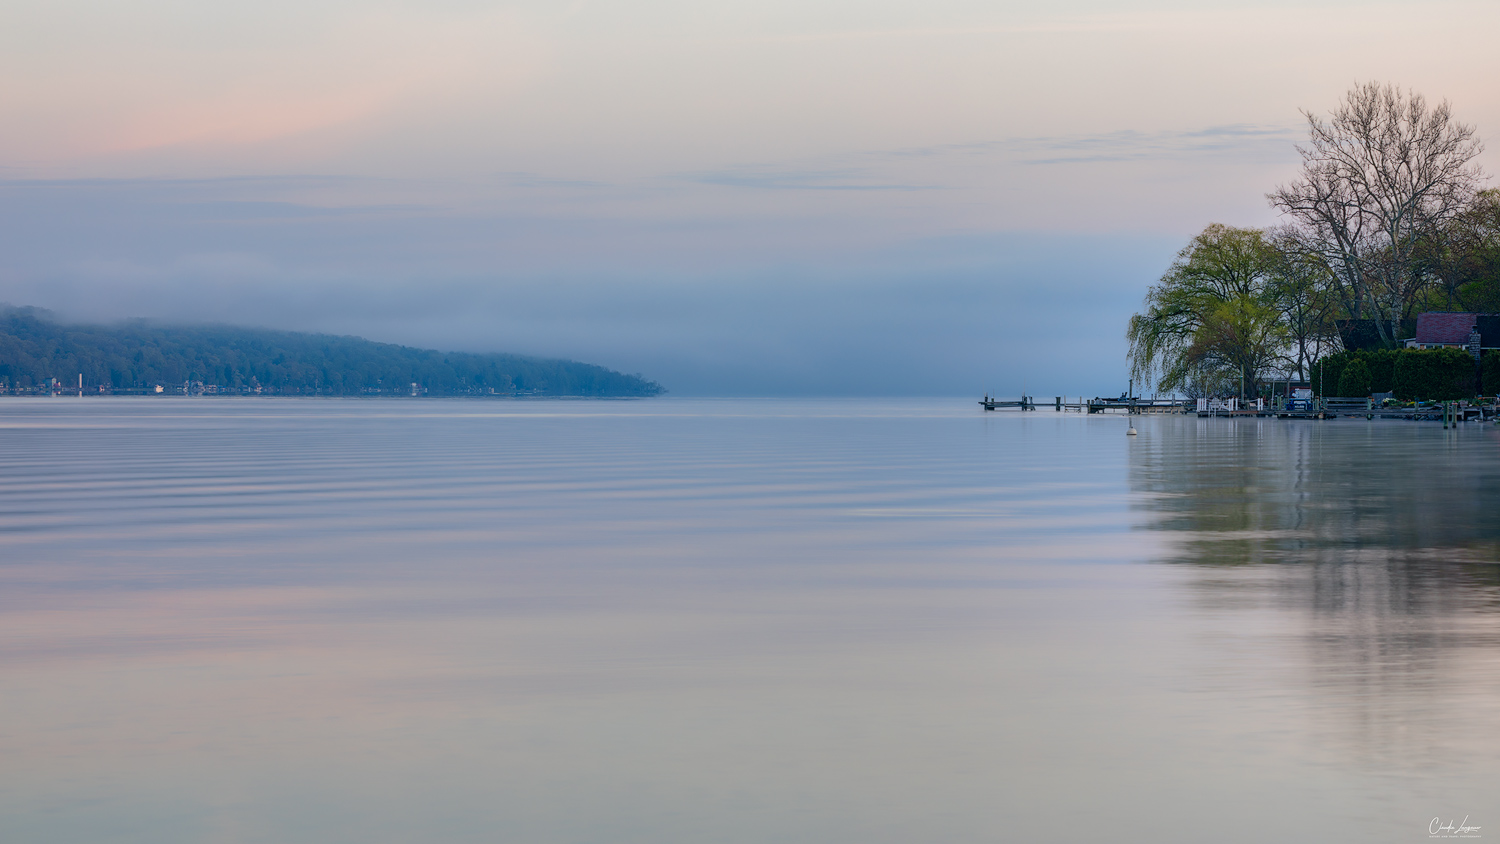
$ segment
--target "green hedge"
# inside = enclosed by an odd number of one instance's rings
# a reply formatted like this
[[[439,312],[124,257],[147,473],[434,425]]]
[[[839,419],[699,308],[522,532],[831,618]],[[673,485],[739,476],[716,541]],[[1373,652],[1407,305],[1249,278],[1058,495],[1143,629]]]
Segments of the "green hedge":
[[[1372,392],[1371,387],[1372,376],[1366,363],[1361,357],[1355,357],[1342,368],[1339,382],[1337,395],[1341,396],[1356,397],[1367,396]]]
[[[1396,350],[1361,350],[1340,352],[1326,357],[1312,366],[1312,384],[1315,394],[1325,396],[1365,396],[1372,392],[1388,392],[1393,390],[1395,363],[1402,351]],[[1367,391],[1356,393],[1342,392],[1342,379],[1344,371],[1354,361],[1361,362],[1368,376],[1369,385]],[[1324,389],[1323,384],[1326,379],[1328,389]]]
[[[1398,359],[1405,350],[1369,350],[1361,353],[1362,358],[1368,367],[1371,377],[1371,392],[1376,393],[1390,392],[1394,390],[1394,372]]]
[[[1314,394],[1320,396],[1334,395],[1344,366],[1348,359],[1341,354],[1334,354],[1326,357],[1312,364],[1310,381]],[[1333,389],[1325,389],[1325,381],[1328,386]]]
[[[1473,358],[1463,351],[1455,349],[1429,350],[1400,349],[1347,351],[1329,355],[1312,366],[1312,387],[1316,395],[1360,397],[1376,393],[1393,392],[1401,399],[1449,400],[1473,396],[1476,390]],[[1486,358],[1485,393],[1500,392],[1500,355],[1492,363]],[[1364,371],[1345,383],[1345,375],[1357,362]]]
[[[1437,349],[1433,350],[1404,350],[1396,361],[1394,391],[1401,400],[1453,400],[1475,396],[1475,361],[1468,352],[1458,349]]]
[[[1482,390],[1484,395],[1495,395],[1500,394],[1500,354],[1493,352],[1488,352],[1483,354],[1481,362],[1482,378]]]

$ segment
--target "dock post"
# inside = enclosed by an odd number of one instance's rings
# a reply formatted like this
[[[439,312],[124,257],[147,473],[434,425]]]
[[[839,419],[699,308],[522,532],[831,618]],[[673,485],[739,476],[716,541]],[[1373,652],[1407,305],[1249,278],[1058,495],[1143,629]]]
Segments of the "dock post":
[[[1055,399],[1055,412],[1061,412],[1062,408],[1062,397],[1058,396]]]

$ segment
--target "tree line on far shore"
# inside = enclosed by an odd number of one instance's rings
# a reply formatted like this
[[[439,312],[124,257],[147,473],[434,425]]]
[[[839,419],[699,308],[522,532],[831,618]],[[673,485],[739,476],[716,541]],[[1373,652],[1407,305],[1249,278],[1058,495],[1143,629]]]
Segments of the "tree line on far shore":
[[[1371,82],[1352,88],[1327,120],[1305,111],[1310,140],[1297,148],[1303,161],[1300,177],[1266,195],[1288,222],[1268,230],[1211,224],[1189,242],[1146,296],[1143,311],[1131,317],[1127,332],[1133,376],[1158,391],[1200,396],[1256,393],[1268,380],[1312,381],[1320,395],[1348,395],[1330,375],[1326,391],[1319,370],[1337,370],[1341,380],[1356,360],[1369,370],[1373,392],[1395,391],[1399,397],[1451,398],[1459,360],[1444,351],[1397,350],[1420,312],[1431,311],[1500,312],[1500,191],[1483,189],[1486,176],[1474,161],[1483,148],[1473,126],[1457,122],[1447,101],[1431,107],[1420,94]],[[1369,332],[1378,347],[1366,358],[1346,346],[1339,328]],[[1467,358],[1468,384],[1459,394],[1472,396],[1478,388],[1472,358]],[[1499,371],[1486,387],[1486,392],[1500,390]],[[1357,366],[1350,387],[1359,383]]]
[[[71,390],[80,374],[88,390],[127,391],[197,382],[231,391],[295,395],[411,394],[413,383],[425,395],[526,395],[618,397],[655,396],[664,391],[656,382],[585,363],[505,354],[448,353],[374,342],[355,337],[250,329],[227,326],[165,327],[137,321],[113,326],[65,325],[35,308],[0,308],[0,387],[10,392],[43,390],[55,378]]]

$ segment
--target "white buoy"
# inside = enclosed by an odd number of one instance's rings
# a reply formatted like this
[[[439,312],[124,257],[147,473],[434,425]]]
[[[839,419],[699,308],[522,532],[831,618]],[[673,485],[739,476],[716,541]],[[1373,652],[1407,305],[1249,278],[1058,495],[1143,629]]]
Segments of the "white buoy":
[[[1133,420],[1129,422],[1129,427],[1126,433],[1128,437],[1129,436],[1134,436],[1138,435],[1138,431],[1134,428]]]

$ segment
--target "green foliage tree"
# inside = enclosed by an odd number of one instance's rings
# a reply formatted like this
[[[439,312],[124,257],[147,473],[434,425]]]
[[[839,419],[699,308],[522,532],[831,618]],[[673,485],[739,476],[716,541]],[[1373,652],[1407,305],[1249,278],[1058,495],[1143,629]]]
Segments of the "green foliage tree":
[[[1422,271],[1438,281],[1425,304],[1428,309],[1453,311],[1500,312],[1500,190],[1490,189],[1479,193],[1471,204],[1445,226],[1433,229],[1423,241],[1419,253]]]
[[[1275,251],[1277,264],[1272,276],[1272,298],[1280,312],[1289,344],[1285,354],[1286,371],[1300,380],[1310,377],[1311,363],[1322,356],[1327,348],[1336,344],[1338,336],[1335,324],[1338,301],[1324,283],[1326,271],[1314,250],[1310,249],[1296,230],[1284,226],[1269,235]]]
[[[1165,275],[1148,291],[1143,312],[1132,316],[1127,334],[1134,376],[1162,391],[1191,390],[1195,382],[1222,380],[1227,370],[1241,376],[1250,395],[1255,393],[1261,372],[1286,343],[1287,335],[1276,305],[1276,287],[1272,282],[1280,257],[1261,231],[1212,224],[1181,250]]]
[[[1205,316],[1202,324],[1187,352],[1187,357],[1203,370],[1232,372],[1243,377],[1246,394],[1252,396],[1258,392],[1259,377],[1276,357],[1285,337],[1284,326],[1279,322],[1280,313],[1272,306],[1248,297],[1237,297],[1214,306]]]

